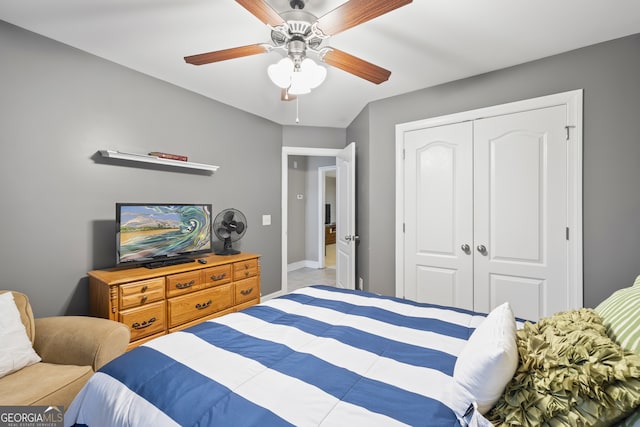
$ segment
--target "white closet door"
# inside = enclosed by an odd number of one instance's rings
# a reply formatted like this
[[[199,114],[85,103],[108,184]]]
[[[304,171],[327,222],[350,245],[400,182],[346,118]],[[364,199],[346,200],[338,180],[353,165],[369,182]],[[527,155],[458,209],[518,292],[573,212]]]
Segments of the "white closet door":
[[[472,228],[472,122],[466,122],[449,125],[415,130],[404,134],[405,161],[404,194],[405,208],[404,276],[405,280],[404,289],[406,298],[418,301],[473,309],[472,259],[473,255]]]
[[[565,129],[567,113],[566,106],[562,105],[478,120],[474,123],[474,307],[476,311],[487,312],[508,300],[517,316],[534,320],[566,309],[569,305],[567,277],[567,146]]]

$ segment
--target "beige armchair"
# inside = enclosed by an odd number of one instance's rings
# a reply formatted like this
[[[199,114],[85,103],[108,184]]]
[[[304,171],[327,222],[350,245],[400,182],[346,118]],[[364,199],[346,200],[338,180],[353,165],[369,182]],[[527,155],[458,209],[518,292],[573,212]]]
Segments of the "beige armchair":
[[[79,391],[95,371],[108,362],[124,352],[129,342],[129,328],[123,324],[105,319],[80,316],[64,316],[35,319],[27,296],[11,290],[23,323],[37,353],[41,357],[42,361],[0,378],[0,405],[62,405],[66,409]],[[0,290],[0,294],[8,291]]]

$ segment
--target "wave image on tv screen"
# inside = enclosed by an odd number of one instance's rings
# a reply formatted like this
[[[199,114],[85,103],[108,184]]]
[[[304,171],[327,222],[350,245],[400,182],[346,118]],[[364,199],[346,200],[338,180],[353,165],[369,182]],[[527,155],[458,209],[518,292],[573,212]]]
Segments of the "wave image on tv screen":
[[[120,212],[119,246],[120,262],[136,261],[158,257],[170,256],[197,251],[209,250],[211,246],[210,224],[211,216],[208,206],[200,205],[177,206],[165,205],[129,206],[123,205]]]

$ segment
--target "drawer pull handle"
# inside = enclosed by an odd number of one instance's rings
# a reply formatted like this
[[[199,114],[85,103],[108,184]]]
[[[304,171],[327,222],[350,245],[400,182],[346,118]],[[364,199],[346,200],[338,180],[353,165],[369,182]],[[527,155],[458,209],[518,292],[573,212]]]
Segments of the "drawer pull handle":
[[[222,280],[226,277],[226,273],[222,273],[216,276],[216,275],[209,276],[212,281],[217,281]]]
[[[145,285],[141,288],[141,292],[143,293],[149,288],[147,287],[149,286]]]
[[[245,263],[245,269],[248,269],[249,268],[249,264],[247,263]]]
[[[142,329],[152,325],[156,320],[156,319],[157,318],[153,317],[148,320],[149,321],[144,321],[141,323],[136,322],[132,324],[132,328],[137,329]]]
[[[147,301],[148,297],[149,296],[146,295],[142,296],[141,301],[141,303],[145,303]]]
[[[192,280],[186,283],[176,283],[176,285],[175,285],[177,289],[186,289],[194,285],[195,284],[195,280]]]
[[[248,289],[244,289],[239,292],[244,296],[250,295],[252,293],[253,289],[254,288],[250,288]]]
[[[199,310],[201,310],[207,308],[212,304],[212,300],[210,299],[205,303],[201,304],[199,303],[195,305],[195,308]]]
[[[245,277],[248,277],[249,275],[249,271],[245,271]]]

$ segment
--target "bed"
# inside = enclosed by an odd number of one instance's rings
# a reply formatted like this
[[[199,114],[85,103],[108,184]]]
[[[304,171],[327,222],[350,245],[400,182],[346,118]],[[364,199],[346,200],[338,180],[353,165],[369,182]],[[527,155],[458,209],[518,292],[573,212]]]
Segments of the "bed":
[[[93,376],[64,414],[66,426],[345,426],[479,426],[492,425],[482,414],[501,396],[507,382],[511,381],[519,361],[515,333],[518,326],[510,313],[513,333],[507,316],[474,312],[324,286],[312,286],[151,341],[112,361]],[[498,390],[484,396],[487,386]],[[501,312],[510,311],[506,303]]]

